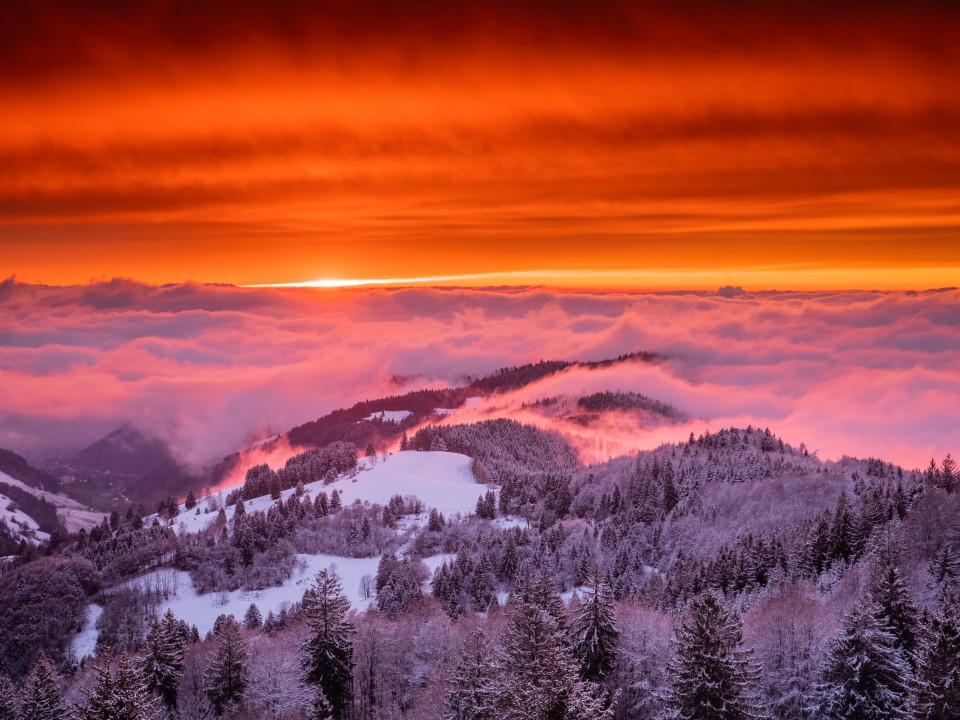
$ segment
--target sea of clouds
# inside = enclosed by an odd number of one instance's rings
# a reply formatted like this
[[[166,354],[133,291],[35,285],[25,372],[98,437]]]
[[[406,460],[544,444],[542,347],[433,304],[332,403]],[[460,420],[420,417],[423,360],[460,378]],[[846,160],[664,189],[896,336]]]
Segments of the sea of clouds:
[[[505,366],[546,359],[597,360],[645,349],[666,358],[659,364],[625,364],[599,370],[573,369],[459,415],[459,421],[501,413],[549,426],[549,421],[521,408],[539,397],[609,390],[634,391],[673,404],[694,420],[640,432],[625,426],[602,426],[579,443],[585,460],[595,460],[730,425],[767,427],[797,446],[801,442],[827,459],[847,454],[881,457],[912,469],[960,448],[960,292],[952,290],[922,292],[746,293],[729,287],[716,293],[627,294],[562,292],[539,288],[280,289],[187,284],[156,286],[120,279],[67,287],[28,285],[11,278],[0,284],[0,446],[35,455],[75,451],[126,422],[165,438],[181,459],[203,465],[260,438],[362,399],[452,383]]]

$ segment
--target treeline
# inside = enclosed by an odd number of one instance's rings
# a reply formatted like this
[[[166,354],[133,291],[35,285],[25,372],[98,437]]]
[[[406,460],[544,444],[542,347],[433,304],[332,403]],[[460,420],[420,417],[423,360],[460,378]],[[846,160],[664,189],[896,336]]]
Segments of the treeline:
[[[0,448],[0,471],[32,487],[57,493],[59,489],[59,480],[45,471],[35,468],[23,457],[9,450]]]
[[[56,506],[42,498],[26,491],[21,488],[4,482],[0,482],[0,494],[6,495],[12,501],[24,512],[35,520],[40,530],[49,534],[59,533],[65,535],[66,533],[57,514]]]
[[[614,410],[641,410],[671,419],[683,419],[685,415],[669,404],[632,392],[625,393],[619,392],[598,392],[578,399],[577,404],[579,408],[588,412],[602,412]]]

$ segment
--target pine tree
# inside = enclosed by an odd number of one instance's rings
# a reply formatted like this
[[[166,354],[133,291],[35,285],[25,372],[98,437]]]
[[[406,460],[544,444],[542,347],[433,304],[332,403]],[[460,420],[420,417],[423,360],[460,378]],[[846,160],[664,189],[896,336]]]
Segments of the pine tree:
[[[672,712],[671,717],[680,720],[742,720],[765,717],[754,690],[759,681],[760,673],[749,652],[742,649],[742,629],[739,617],[714,593],[708,592],[697,596],[692,600],[683,620],[677,629],[674,641],[675,657],[666,667],[673,682],[665,700]]]
[[[830,642],[823,670],[822,683],[818,686],[816,716],[839,720],[889,720],[902,717],[904,704],[907,698],[907,683],[911,673],[910,668],[902,652],[895,647],[895,639],[878,618],[881,609],[867,597],[845,616],[840,634]]]
[[[949,718],[960,718],[960,596],[949,592],[923,625],[921,630],[917,655],[915,680],[912,684],[907,716],[912,720],[943,720]]]
[[[0,720],[16,720],[19,716],[19,704],[16,689],[10,679],[5,675],[0,674]]]
[[[335,718],[341,719],[345,716],[352,694],[352,641],[353,625],[345,618],[351,604],[343,593],[339,577],[333,572],[322,570],[317,575],[315,583],[304,596],[302,606],[312,636],[301,646],[307,683],[320,686],[333,709]]]
[[[147,686],[148,681],[140,667],[139,661],[134,658],[124,658],[119,661],[116,673],[112,675],[108,664],[98,667],[95,686],[79,709],[80,720],[157,720],[159,713],[158,707]]]
[[[308,720],[334,720],[333,710],[322,688],[323,687],[317,686],[314,699],[308,711]]]
[[[500,717],[500,708],[503,692],[501,663],[496,651],[483,631],[478,629],[468,636],[461,647],[459,656],[453,671],[448,681],[450,688],[445,696],[444,705],[443,720],[495,720]]]
[[[572,633],[574,640],[573,648],[575,655],[581,664],[581,676],[586,680],[597,682],[607,677],[613,667],[617,652],[617,647],[620,633],[616,625],[614,614],[614,599],[612,589],[604,577],[599,567],[594,565],[586,588],[587,596],[581,603],[572,628]]]
[[[256,630],[262,626],[262,616],[255,603],[251,603],[244,617],[244,626],[249,630]]]
[[[614,714],[617,697],[609,704],[597,693],[593,684],[580,681],[577,666],[571,652],[563,642],[563,634],[551,614],[535,604],[520,602],[515,604],[505,634],[504,653],[505,703],[499,716],[508,720],[611,720]]]
[[[194,508],[197,503],[195,495],[193,490],[189,490],[185,500],[185,508],[189,510]]]
[[[409,448],[409,441],[408,436],[406,432],[404,432],[401,440],[400,447],[400,451],[407,451]]]
[[[868,592],[871,601],[877,605],[878,609],[877,619],[890,631],[894,638],[894,647],[904,652],[904,656],[908,659],[915,648],[917,612],[902,577],[898,566],[893,561],[873,567]]]
[[[21,697],[20,720],[67,720],[69,715],[61,699],[58,683],[57,674],[52,664],[45,654],[41,651],[35,660],[32,669],[23,683],[21,690]]]
[[[179,622],[169,608],[161,620],[152,622],[146,638],[146,655],[144,659],[144,668],[148,684],[148,689],[157,693],[167,708],[176,707],[177,690],[183,673],[184,657],[184,639]]]
[[[958,478],[958,471],[956,462],[949,453],[942,461],[941,468],[941,481],[944,488],[948,493],[952,493]]]
[[[231,616],[221,616],[223,620],[215,634],[215,647],[209,661],[205,678],[207,691],[217,714],[221,715],[228,706],[240,699],[247,684],[247,651],[245,641],[241,634],[239,623]]]

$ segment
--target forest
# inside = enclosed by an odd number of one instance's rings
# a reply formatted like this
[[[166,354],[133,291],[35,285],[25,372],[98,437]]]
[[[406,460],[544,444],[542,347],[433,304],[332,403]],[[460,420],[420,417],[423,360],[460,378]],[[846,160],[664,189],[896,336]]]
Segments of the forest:
[[[405,453],[453,452],[468,456],[478,492],[475,512],[446,517],[425,498],[398,491],[387,503],[343,503],[332,481],[357,475],[358,456],[377,454],[341,440],[295,455],[278,472],[265,465],[251,467],[243,485],[224,495],[160,501],[156,516],[134,508],[114,513],[99,526],[50,543],[19,548],[0,576],[0,720],[48,720],[116,718],[461,719],[849,718],[960,718],[960,498],[957,465],[950,455],[922,470],[905,470],[875,458],[825,461],[764,429],[731,428],[585,467],[561,435],[501,418],[467,425],[425,426],[404,440]],[[376,572],[360,580],[369,609],[356,610],[333,568],[309,576],[293,603],[220,615],[208,633],[163,607],[175,589],[156,572],[184,572],[200,597],[281,586],[296,577],[302,557],[319,554],[378,560]],[[95,657],[77,658],[71,645],[92,602],[101,608]],[[201,531],[177,529],[183,513],[210,517]],[[586,406],[636,404],[639,399],[597,394]]]

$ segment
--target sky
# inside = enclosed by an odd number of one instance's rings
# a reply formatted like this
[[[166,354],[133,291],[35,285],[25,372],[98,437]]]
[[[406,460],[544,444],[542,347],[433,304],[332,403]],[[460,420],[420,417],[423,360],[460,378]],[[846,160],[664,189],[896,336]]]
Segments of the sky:
[[[750,289],[923,289],[957,285],[960,256],[960,16],[956,3],[553,2],[254,2],[250,0],[91,2],[8,0],[0,8],[0,276],[56,286],[124,276],[152,284],[192,282],[249,285],[340,279],[398,279],[403,284],[536,285],[587,290],[713,289],[730,283]]]
[[[122,279],[60,288],[9,281],[0,282],[0,445],[32,456],[91,443],[125,422],[168,441],[179,459],[200,466],[248,444],[357,401],[450,384],[506,366],[547,359],[600,360],[646,349],[662,356],[661,364],[627,364],[596,371],[573,369],[449,419],[458,423],[502,415],[566,432],[587,463],[730,426],[769,428],[796,447],[802,442],[822,458],[879,457],[912,470],[960,449],[960,291],[896,292],[692,292],[666,293],[572,292],[532,287],[477,290],[468,288],[288,289],[186,284],[159,286]],[[577,397],[602,390],[636,392],[671,404],[692,418],[689,423],[646,430],[606,423],[593,433],[552,423],[523,409],[524,403],[561,395]]]

